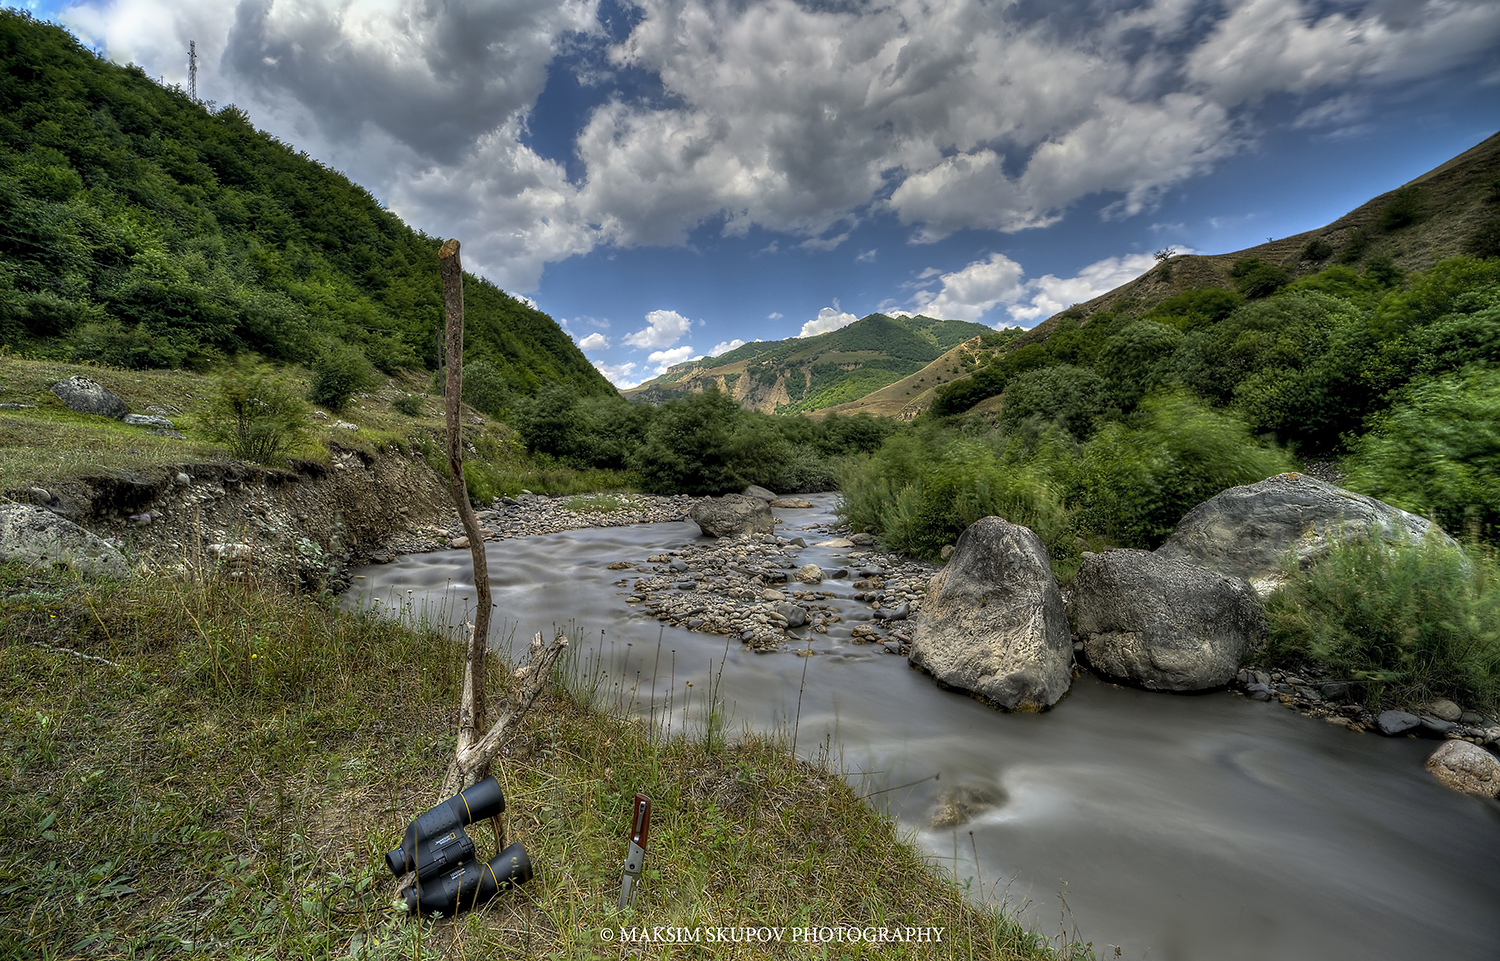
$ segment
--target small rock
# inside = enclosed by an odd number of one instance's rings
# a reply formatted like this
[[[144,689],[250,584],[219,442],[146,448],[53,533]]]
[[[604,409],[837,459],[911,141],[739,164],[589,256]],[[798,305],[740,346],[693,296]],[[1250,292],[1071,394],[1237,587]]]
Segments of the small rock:
[[[951,544],[943,546],[940,551],[940,559],[946,562],[950,559],[955,549],[955,545]]]
[[[1420,728],[1415,731],[1425,737],[1440,738],[1445,737],[1454,730],[1456,726],[1455,722],[1450,721],[1424,714],[1420,719]]]
[[[798,581],[806,584],[813,585],[820,584],[823,579],[823,572],[821,568],[814,564],[807,564],[797,569],[795,576]]]
[[[192,484],[192,477],[188,474],[184,472],[179,472],[174,476],[175,483],[181,486],[186,486]]]
[[[341,420],[337,420],[333,425],[334,429],[339,429],[357,432],[360,429],[358,425]]]
[[[393,555],[383,552],[378,552],[370,555],[370,562],[373,564],[382,565],[392,563],[394,559]]]
[[[153,519],[152,514],[148,512],[130,515],[129,519],[134,523],[138,525],[143,526],[151,524]]]
[[[875,539],[873,535],[863,532],[850,535],[849,539],[855,546],[870,546],[875,544]]]
[[[310,415],[313,420],[320,421],[326,421],[330,420],[330,414],[320,410],[315,410]]]
[[[761,599],[767,602],[777,602],[785,600],[785,596],[782,592],[772,589],[766,589],[762,592]]]
[[[1272,696],[1270,689],[1265,685],[1258,682],[1254,682],[1246,686],[1246,693],[1250,698],[1260,701],[1269,701]]]
[[[461,537],[457,537],[450,541],[450,548],[456,549],[469,547],[471,543],[469,538],[465,536]]]
[[[1320,690],[1323,698],[1334,700],[1341,700],[1347,697],[1350,690],[1350,685],[1346,682],[1336,681],[1322,683]]]
[[[796,497],[782,497],[774,499],[769,502],[772,508],[781,509],[811,509],[814,505],[810,502],[802,498]]]
[[[846,568],[823,568],[821,571],[823,580],[831,580],[844,579],[849,576],[849,570]]]
[[[788,546],[800,548],[805,548],[807,545],[805,538],[798,536],[791,539],[787,542]]]
[[[891,621],[898,620],[904,620],[909,616],[910,610],[909,602],[900,604],[902,605],[893,609],[877,609],[874,613],[874,618]]]
[[[631,563],[624,561],[618,561],[607,566],[607,569],[612,570],[621,570],[631,568]]]
[[[781,602],[774,605],[774,611],[784,619],[788,628],[796,628],[805,625],[808,619],[806,610],[800,606],[789,602]]]
[[[1377,719],[1377,730],[1384,736],[1398,736],[1408,733],[1421,726],[1423,720],[1415,715],[1397,710],[1389,710],[1381,713]]]
[[[1425,766],[1441,783],[1463,793],[1493,798],[1500,796],[1500,761],[1481,747],[1462,740],[1448,740],[1428,758]]]
[[[1483,716],[1475,712],[1469,711],[1463,711],[1459,719],[1461,723],[1472,726],[1481,727],[1485,726],[1486,722]]]
[[[1456,723],[1461,720],[1463,713],[1461,708],[1454,702],[1445,698],[1438,698],[1422,706],[1423,713],[1429,714],[1442,720]]]
[[[48,490],[38,487],[31,487],[27,489],[28,499],[33,503],[39,506],[46,506],[51,504],[53,500],[53,495]]]
[[[848,548],[854,546],[853,542],[847,538],[835,537],[821,542],[817,542],[815,546],[830,548]]]
[[[123,423],[132,426],[158,428],[170,430],[174,428],[173,422],[165,417],[154,415],[126,414],[123,418]]]

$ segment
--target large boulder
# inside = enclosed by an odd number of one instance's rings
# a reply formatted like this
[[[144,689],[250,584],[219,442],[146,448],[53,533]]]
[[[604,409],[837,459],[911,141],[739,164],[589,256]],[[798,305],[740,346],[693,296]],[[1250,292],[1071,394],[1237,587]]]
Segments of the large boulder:
[[[1068,690],[1072,676],[1071,638],[1063,599],[1051,571],[1048,553],[1033,531],[996,517],[985,517],[961,534],[949,565],[932,579],[911,645],[910,662],[943,685],[967,691],[1007,710],[1041,711],[1057,702]]]
[[[129,574],[130,568],[124,557],[116,548],[95,535],[42,507],[19,504],[0,504],[0,561],[19,562],[35,568],[67,567],[86,577],[123,578]]]
[[[105,416],[121,420],[130,410],[124,400],[92,379],[81,376],[75,376],[54,385],[51,390],[68,407],[75,412]]]
[[[730,494],[720,497],[701,498],[690,512],[689,517],[697,523],[705,534],[715,537],[732,537],[747,533],[770,533],[774,528],[775,520],[766,500],[741,494]]]
[[[1446,786],[1464,793],[1494,798],[1500,795],[1500,760],[1480,746],[1461,740],[1448,740],[1431,755],[1426,763],[1427,770]]]
[[[771,491],[763,487],[756,485],[750,485],[741,493],[745,496],[753,497],[768,502],[776,500],[778,495]]]
[[[1328,554],[1335,542],[1372,537],[1420,541],[1431,532],[1456,548],[1457,544],[1429,521],[1369,497],[1351,492],[1300,473],[1281,474],[1255,484],[1227,489],[1192,509],[1157,554],[1249,581],[1262,599],[1281,587],[1287,578],[1282,559],[1292,551],[1301,570]]]
[[[1245,651],[1263,642],[1266,627],[1259,601],[1248,582],[1145,551],[1120,549],[1086,556],[1073,582],[1069,613],[1090,665],[1101,674],[1158,691],[1194,691],[1220,687],[1233,680]]]

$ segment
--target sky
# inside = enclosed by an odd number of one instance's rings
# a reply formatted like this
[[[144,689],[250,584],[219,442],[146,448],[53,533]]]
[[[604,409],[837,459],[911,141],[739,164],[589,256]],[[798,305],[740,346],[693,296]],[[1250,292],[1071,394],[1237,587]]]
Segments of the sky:
[[[415,229],[461,240],[464,265],[551,314],[614,384],[631,387],[678,363],[752,341],[814,335],[879,310],[1027,327],[1139,275],[1159,249],[1220,254],[1318,227],[1458,154],[1500,130],[1500,2],[1484,0],[511,0],[19,0],[33,15],[62,24],[103,55],[186,87],[189,41],[196,43],[199,98],[247,110],[254,124],[356,180]]]

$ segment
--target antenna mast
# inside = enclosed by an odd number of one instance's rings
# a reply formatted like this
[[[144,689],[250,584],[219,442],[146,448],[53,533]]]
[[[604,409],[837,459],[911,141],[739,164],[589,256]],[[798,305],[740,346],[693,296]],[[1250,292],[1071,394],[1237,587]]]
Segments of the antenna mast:
[[[195,41],[190,41],[189,60],[189,77],[190,97],[196,103],[198,102],[197,89],[197,70]]]

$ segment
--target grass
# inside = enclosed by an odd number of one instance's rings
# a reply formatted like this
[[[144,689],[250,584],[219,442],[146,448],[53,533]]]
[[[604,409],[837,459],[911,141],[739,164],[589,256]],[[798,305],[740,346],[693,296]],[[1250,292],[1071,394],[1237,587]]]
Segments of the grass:
[[[1468,709],[1493,713],[1500,705],[1500,568],[1491,550],[1471,544],[1468,556],[1431,538],[1419,544],[1361,539],[1340,543],[1308,572],[1297,574],[1266,604],[1271,643],[1267,653],[1273,661],[1287,665],[1318,664],[1355,683],[1364,702],[1373,707],[1411,707],[1438,697],[1450,698]]]
[[[0,409],[0,491],[52,484],[105,471],[125,471],[229,459],[229,449],[211,438],[200,420],[221,385],[217,374],[180,370],[132,370],[5,357],[0,372],[0,403],[35,404],[31,409]],[[444,406],[440,397],[426,396],[427,375],[414,373],[386,379],[380,387],[355,397],[343,411],[311,424],[304,445],[292,454],[300,459],[327,464],[331,444],[374,454],[394,444],[423,452],[435,472],[446,474]],[[472,500],[482,503],[526,490],[553,495],[571,495],[603,490],[638,489],[638,478],[624,472],[579,471],[528,455],[510,426],[465,409],[466,475]],[[170,415],[175,427],[187,435],[187,440],[160,437],[103,417],[73,413],[50,392],[51,385],[76,374],[92,377],[121,396],[136,413],[150,405],[181,411]],[[302,368],[261,366],[256,370],[284,377],[298,396],[306,396],[312,373]],[[359,427],[353,431],[335,425],[341,421]]]
[[[813,952],[842,957],[1052,958],[1046,940],[970,903],[839,778],[798,761],[769,740],[661,739],[635,724],[587,708],[559,687],[545,694],[495,766],[507,798],[506,841],[523,841],[537,870],[534,881],[455,921],[412,922],[387,907],[391,884],[381,854],[397,843],[408,820],[428,806],[451,751],[461,666],[456,644],[405,619],[338,612],[312,599],[231,583],[138,578],[122,585],[90,585],[4,566],[0,570],[0,956],[150,958],[169,956],[312,958],[658,957],[805,956],[810,946],[624,945],[599,933],[625,926],[786,926],[839,924],[942,927],[943,945],[843,945]],[[622,916],[615,908],[631,798],[637,790],[652,796],[654,815],[646,875],[635,910]],[[499,849],[489,824],[472,831],[487,857]],[[493,689],[502,698],[509,675],[494,664]]]

